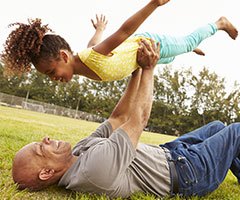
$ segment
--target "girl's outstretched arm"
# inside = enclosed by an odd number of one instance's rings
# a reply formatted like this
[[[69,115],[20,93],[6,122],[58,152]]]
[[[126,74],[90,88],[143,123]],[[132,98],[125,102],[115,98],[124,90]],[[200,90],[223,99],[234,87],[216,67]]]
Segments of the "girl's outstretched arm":
[[[95,32],[91,39],[90,40],[87,46],[87,47],[91,47],[97,45],[101,40],[103,32],[105,29],[108,22],[105,16],[101,14],[100,16],[96,15],[96,20],[95,22],[92,18],[91,21],[92,22],[94,29],[95,27]]]
[[[151,0],[148,4],[141,9],[125,21],[119,29],[102,42],[95,46],[94,50],[104,55],[108,55],[111,51],[117,47],[130,36],[134,33],[137,29],[158,6],[161,6],[165,4],[171,0]]]

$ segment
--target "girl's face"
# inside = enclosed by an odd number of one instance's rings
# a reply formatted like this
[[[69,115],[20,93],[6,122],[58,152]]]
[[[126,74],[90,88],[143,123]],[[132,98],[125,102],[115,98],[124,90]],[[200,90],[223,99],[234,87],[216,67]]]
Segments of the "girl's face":
[[[68,54],[65,52],[60,52],[60,59],[56,60],[46,61],[39,62],[35,67],[38,71],[49,76],[51,80],[59,81],[64,82],[68,82],[72,79],[73,75],[73,69],[71,66]]]

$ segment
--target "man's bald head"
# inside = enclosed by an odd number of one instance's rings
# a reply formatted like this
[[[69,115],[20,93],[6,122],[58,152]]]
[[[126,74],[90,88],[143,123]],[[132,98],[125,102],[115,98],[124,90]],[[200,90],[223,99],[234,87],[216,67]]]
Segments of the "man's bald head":
[[[72,155],[71,146],[68,142],[60,141],[56,140],[52,140],[51,141],[49,137],[45,137],[41,142],[34,142],[29,144],[25,146],[17,152],[13,160],[12,171],[12,175],[14,182],[18,184],[18,189],[23,189],[27,188],[31,190],[39,190],[52,184],[56,183],[70,166],[76,161],[76,157]]]

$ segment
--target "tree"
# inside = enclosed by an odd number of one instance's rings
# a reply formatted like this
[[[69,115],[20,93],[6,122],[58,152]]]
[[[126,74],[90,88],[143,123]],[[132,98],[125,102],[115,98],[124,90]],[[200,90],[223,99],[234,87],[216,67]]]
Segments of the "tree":
[[[0,86],[0,91],[5,93],[18,96],[23,97],[26,95],[26,88],[27,76],[28,75],[24,74],[20,76],[5,76],[4,73],[4,65],[3,67],[1,63],[0,66],[0,81],[1,79]]]
[[[240,86],[236,81],[233,90],[227,93],[225,86],[225,79],[220,77],[216,74],[210,72],[207,68],[203,68],[197,76],[193,74],[191,68],[183,70],[173,70],[170,65],[165,65],[155,76],[154,83],[154,99],[153,106],[147,129],[151,131],[174,135],[179,135],[183,134],[214,120],[220,120],[228,124],[233,122],[240,121]],[[3,75],[4,67],[0,63],[0,91],[5,93],[23,97],[29,94],[28,98],[31,99],[62,106],[95,114],[105,118],[109,117],[114,107],[122,95],[126,87],[128,80],[126,79],[120,81],[106,82],[93,81],[85,78],[79,78],[79,76],[74,76],[70,82],[66,83],[51,81],[47,76],[40,73],[34,69],[30,72],[21,76],[6,77]]]
[[[57,101],[53,98],[55,98],[55,94],[56,88],[57,88],[59,83],[55,81],[51,81],[46,75],[40,73],[34,69],[29,73],[29,80],[28,78],[29,83],[28,87],[29,93],[29,98],[32,99],[44,102],[52,103],[56,103]]]
[[[197,110],[200,115],[201,113],[202,117],[202,123],[205,124],[209,122],[217,119],[221,120],[224,119],[223,115],[223,111],[222,109],[224,106],[226,94],[225,87],[225,80],[224,78],[220,78],[214,73],[210,73],[208,69],[204,68],[203,69],[199,74],[199,77],[193,76],[192,77],[191,84],[194,88],[195,89],[194,93],[192,97],[191,109],[193,110]]]
[[[86,108],[85,106],[86,111],[103,116],[104,117],[108,117],[111,113],[114,107],[122,95],[127,83],[127,79],[121,80],[120,81],[106,82],[93,81],[88,79],[84,79],[82,84],[84,96],[85,98]]]
[[[181,70],[183,71],[177,70],[173,71],[171,65],[166,65],[161,72],[159,71],[155,78],[154,93],[154,97],[155,101],[154,102],[149,125],[149,129],[175,135],[183,131],[186,131],[186,127],[184,126],[185,122],[189,115],[188,111],[189,107],[189,103],[190,99],[188,91],[191,86],[190,83],[190,79],[192,74],[190,69],[186,70]]]

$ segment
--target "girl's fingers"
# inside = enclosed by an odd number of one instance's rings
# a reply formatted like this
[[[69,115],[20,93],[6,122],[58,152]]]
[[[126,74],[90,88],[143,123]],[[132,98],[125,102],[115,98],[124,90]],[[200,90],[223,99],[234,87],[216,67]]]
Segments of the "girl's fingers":
[[[96,20],[99,21],[99,18],[97,14],[96,15]]]

